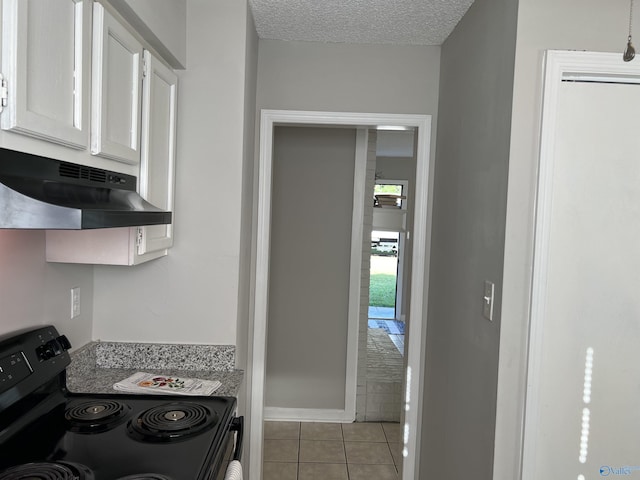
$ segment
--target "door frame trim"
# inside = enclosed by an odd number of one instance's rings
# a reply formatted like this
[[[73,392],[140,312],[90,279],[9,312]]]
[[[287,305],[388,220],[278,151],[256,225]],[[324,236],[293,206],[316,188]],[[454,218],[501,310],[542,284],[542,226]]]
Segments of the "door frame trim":
[[[431,116],[414,114],[390,114],[273,110],[262,110],[260,121],[259,166],[258,178],[255,289],[254,296],[253,335],[251,346],[249,415],[250,431],[249,445],[250,449],[249,468],[250,480],[260,480],[262,469],[262,452],[268,299],[273,139],[274,127],[279,125],[316,126],[345,126],[357,128],[374,128],[388,126],[415,128],[417,141],[414,221],[412,238],[413,246],[410,316],[419,321],[409,321],[405,343],[407,364],[405,377],[404,408],[404,424],[402,430],[403,480],[415,479],[419,466],[420,430],[422,423],[423,373],[426,339],[426,323],[425,318],[428,283],[428,271],[431,233],[432,163],[430,156],[431,136]]]
[[[551,212],[554,153],[556,142],[556,117],[560,94],[560,85],[564,80],[618,83],[640,83],[640,64],[636,62],[623,63],[621,54],[596,52],[549,50],[545,52],[542,109],[540,136],[539,163],[535,227],[529,332],[528,341],[527,376],[521,450],[521,480],[533,480],[536,454],[535,439],[529,433],[535,431],[539,421],[540,404],[539,399],[546,300],[545,292],[547,283],[549,252],[549,229]]]

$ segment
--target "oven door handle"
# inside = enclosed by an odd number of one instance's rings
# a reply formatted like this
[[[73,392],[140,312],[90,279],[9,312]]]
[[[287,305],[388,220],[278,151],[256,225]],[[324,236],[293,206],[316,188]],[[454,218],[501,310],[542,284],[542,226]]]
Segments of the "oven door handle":
[[[229,426],[230,431],[236,431],[237,433],[234,453],[233,456],[233,460],[240,461],[242,453],[243,442],[244,424],[244,416],[240,416],[232,419],[230,427]]]

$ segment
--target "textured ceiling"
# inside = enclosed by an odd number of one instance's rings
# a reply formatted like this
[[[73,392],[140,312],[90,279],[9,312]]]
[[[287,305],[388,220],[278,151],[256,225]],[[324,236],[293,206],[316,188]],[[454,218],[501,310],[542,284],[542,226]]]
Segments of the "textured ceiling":
[[[254,15],[257,32],[260,38],[293,41],[337,42],[342,43],[411,45],[441,45],[471,5],[474,0],[249,0]]]

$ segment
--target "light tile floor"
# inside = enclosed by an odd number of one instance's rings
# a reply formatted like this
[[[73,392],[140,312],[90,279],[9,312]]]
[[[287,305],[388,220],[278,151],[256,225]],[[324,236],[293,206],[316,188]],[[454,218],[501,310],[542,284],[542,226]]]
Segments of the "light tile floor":
[[[263,480],[398,480],[401,466],[400,428],[398,423],[354,423],[350,424],[295,422],[274,422],[266,421],[264,425],[264,449]]]

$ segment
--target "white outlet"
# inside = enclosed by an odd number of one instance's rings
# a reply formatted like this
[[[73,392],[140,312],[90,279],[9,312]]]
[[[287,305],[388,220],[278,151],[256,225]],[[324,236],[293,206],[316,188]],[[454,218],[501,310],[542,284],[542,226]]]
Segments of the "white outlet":
[[[495,287],[493,282],[486,280],[484,283],[483,311],[483,316],[487,319],[491,321],[493,320],[493,313],[494,293]]]
[[[72,319],[80,315],[80,287],[75,287],[71,289],[71,319]]]

